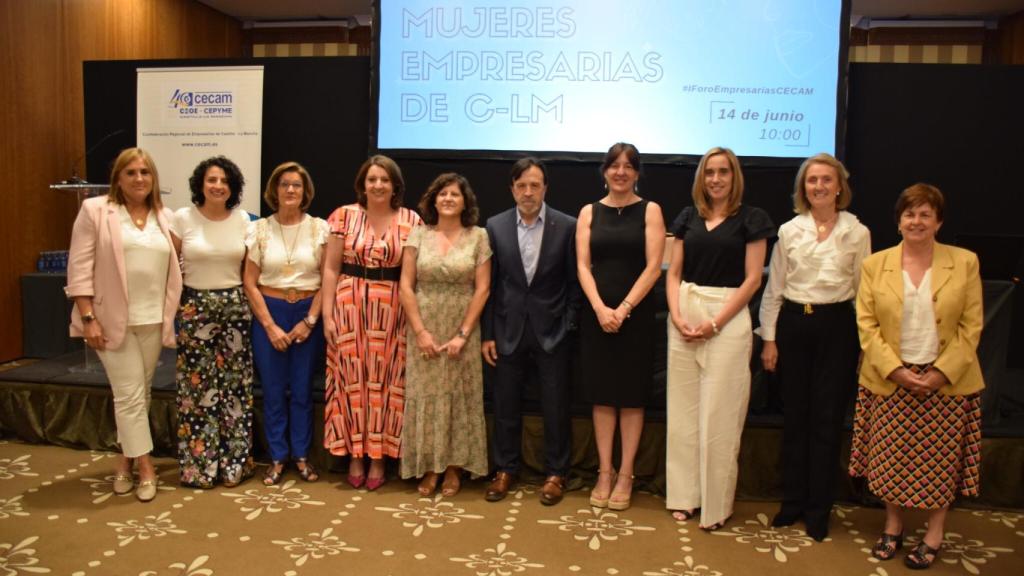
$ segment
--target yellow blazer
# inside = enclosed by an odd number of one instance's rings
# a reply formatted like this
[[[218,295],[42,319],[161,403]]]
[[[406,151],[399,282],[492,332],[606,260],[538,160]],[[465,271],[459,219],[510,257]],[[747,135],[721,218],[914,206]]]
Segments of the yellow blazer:
[[[985,388],[976,352],[983,326],[982,288],[977,257],[973,252],[944,244],[935,243],[931,275],[934,307],[939,343],[939,354],[934,364],[951,382],[938,391],[947,395],[963,395],[973,393]],[[863,355],[858,382],[874,394],[889,395],[896,391],[896,383],[885,379],[887,375],[901,366],[900,347],[904,288],[902,270],[902,243],[889,249],[875,253],[864,260],[856,302],[859,336]]]

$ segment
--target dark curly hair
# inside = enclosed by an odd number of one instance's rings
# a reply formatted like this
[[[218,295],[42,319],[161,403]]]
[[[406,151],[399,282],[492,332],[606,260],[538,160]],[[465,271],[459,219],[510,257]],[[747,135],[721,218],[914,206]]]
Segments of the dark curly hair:
[[[464,199],[464,209],[460,216],[460,220],[463,227],[472,227],[478,222],[479,212],[477,201],[468,180],[460,174],[449,172],[437,176],[422,196],[418,204],[418,210],[425,224],[437,225],[439,217],[436,206],[436,199],[439,193],[446,187],[454,183],[458,185]]]
[[[238,166],[231,160],[223,156],[216,156],[204,160],[197,165],[189,179],[189,185],[191,192],[191,202],[198,207],[204,206],[205,200],[203,189],[204,180],[207,172],[211,167],[219,167],[224,171],[227,178],[230,195],[226,203],[227,209],[232,209],[239,205],[245,180]]]

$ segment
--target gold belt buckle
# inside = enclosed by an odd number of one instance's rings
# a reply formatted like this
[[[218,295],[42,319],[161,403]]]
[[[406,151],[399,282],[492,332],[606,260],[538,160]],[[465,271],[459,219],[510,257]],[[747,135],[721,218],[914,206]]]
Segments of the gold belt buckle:
[[[285,298],[288,303],[293,304],[299,301],[298,292],[294,287],[286,289],[286,296]]]
[[[804,303],[803,308],[803,314],[806,315],[811,315],[815,312],[811,304]]]

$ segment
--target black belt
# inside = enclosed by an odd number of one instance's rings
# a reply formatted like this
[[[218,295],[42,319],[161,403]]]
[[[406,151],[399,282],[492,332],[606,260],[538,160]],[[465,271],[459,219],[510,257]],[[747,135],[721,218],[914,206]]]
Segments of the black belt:
[[[835,303],[817,304],[805,304],[794,302],[787,300],[783,300],[782,309],[789,312],[798,312],[806,315],[810,315],[816,312],[827,312],[844,307],[847,309],[852,309],[852,301],[849,300]]]
[[[358,277],[370,280],[387,281],[399,281],[401,273],[401,267],[379,267],[371,268],[349,263],[344,263],[341,270],[343,274],[354,277]]]

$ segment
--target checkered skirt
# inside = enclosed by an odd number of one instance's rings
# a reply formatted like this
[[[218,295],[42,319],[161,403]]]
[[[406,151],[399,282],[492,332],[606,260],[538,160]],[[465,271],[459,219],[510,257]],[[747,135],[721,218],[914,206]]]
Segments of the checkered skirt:
[[[953,397],[937,393],[917,396],[900,387],[890,396],[875,395],[861,386],[857,399],[850,467],[851,476],[867,477],[869,489],[885,502],[911,508],[932,509],[950,506],[958,493],[967,496],[977,496],[979,489],[981,426],[981,393]]]

